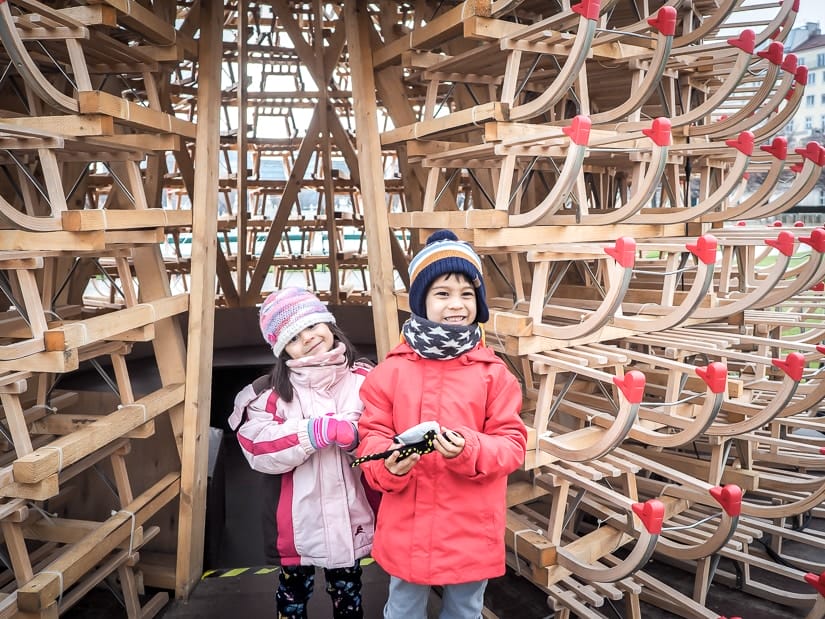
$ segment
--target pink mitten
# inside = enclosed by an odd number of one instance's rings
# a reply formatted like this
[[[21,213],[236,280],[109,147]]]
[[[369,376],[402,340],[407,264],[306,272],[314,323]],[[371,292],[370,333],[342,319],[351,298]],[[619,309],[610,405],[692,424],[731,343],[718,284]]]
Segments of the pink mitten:
[[[326,415],[309,420],[307,429],[311,443],[317,449],[322,449],[334,444],[347,450],[354,448],[357,444],[357,431],[355,427],[351,422],[337,419],[330,415]]]
[[[354,424],[348,421],[331,418],[329,422],[328,436],[338,446],[346,450],[350,450],[357,445],[357,430]]]

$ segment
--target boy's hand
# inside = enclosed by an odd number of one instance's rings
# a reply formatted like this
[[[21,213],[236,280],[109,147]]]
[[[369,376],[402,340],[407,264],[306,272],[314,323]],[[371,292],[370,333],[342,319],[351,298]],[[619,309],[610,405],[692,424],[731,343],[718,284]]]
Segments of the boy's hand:
[[[392,474],[400,476],[406,475],[420,459],[421,455],[417,453],[413,453],[399,460],[400,456],[400,451],[395,451],[384,460],[385,468]],[[403,445],[395,443],[391,447],[400,449]]]
[[[463,451],[465,444],[465,438],[456,432],[442,426],[441,433],[436,435],[434,442],[434,449],[446,459],[451,459],[456,457]]]

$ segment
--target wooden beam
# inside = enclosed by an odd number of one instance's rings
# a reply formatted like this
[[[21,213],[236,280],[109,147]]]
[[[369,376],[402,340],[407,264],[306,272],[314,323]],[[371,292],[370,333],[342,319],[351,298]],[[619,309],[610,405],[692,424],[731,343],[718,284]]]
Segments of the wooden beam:
[[[192,209],[197,215],[193,220],[192,270],[189,313],[185,397],[183,408],[183,441],[181,453],[181,497],[179,503],[179,520],[176,573],[176,596],[186,600],[202,574],[208,468],[209,432],[214,324],[217,241],[218,168],[220,140],[221,46],[223,6],[208,1],[202,8],[200,21],[198,117],[195,162],[195,192],[192,198]]]
[[[399,330],[397,307],[394,295],[394,285],[388,220],[384,187],[383,169],[375,163],[381,161],[381,148],[377,123],[377,114],[372,53],[368,28],[370,22],[362,7],[355,7],[353,3],[345,3],[344,11],[351,62],[356,123],[359,129],[356,137],[364,211],[365,228],[369,247],[370,285],[375,328],[377,354],[379,359],[383,358],[397,341]]]

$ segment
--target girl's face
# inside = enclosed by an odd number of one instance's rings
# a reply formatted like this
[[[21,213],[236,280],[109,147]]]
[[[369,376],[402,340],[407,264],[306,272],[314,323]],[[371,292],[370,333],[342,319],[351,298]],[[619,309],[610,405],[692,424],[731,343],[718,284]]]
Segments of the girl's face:
[[[426,318],[433,322],[457,325],[468,325],[474,323],[477,312],[477,305],[475,289],[466,277],[461,274],[453,274],[449,273],[441,276],[434,280],[427,293],[425,300]]]
[[[296,359],[327,352],[332,349],[334,342],[334,336],[327,323],[318,323],[303,330],[289,341],[286,345],[284,349],[292,359]]]

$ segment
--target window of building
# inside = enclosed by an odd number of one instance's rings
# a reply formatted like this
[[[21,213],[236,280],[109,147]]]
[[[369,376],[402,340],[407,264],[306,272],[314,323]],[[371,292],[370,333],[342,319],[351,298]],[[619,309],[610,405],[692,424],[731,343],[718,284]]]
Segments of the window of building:
[[[815,77],[815,73],[812,72],[808,74],[807,80],[807,84],[810,85],[814,85],[816,82]]]
[[[817,56],[817,66],[820,67],[825,66],[825,53],[818,53]]]
[[[798,66],[805,66],[806,64],[805,58],[802,56],[798,56],[797,58],[797,62]]]
[[[805,100],[807,106],[811,106],[815,105],[815,96],[813,95],[806,95]]]
[[[821,206],[825,206],[825,189],[820,189],[819,192],[819,205]]]
[[[813,126],[812,118],[810,117],[805,117],[804,126],[805,130],[811,130]]]
[[[820,100],[821,104],[825,104],[825,94],[822,94]]]

